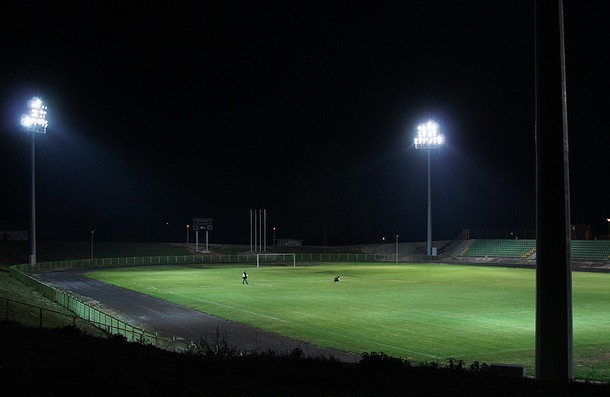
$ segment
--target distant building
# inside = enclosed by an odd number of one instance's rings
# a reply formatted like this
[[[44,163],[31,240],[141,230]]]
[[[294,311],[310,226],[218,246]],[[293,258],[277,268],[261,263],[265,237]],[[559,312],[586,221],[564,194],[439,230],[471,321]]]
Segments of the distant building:
[[[28,239],[28,231],[0,231],[0,240],[5,241],[27,241]]]
[[[571,239],[574,240],[591,240],[592,238],[591,226],[589,225],[572,225],[571,228]]]
[[[303,240],[299,239],[280,238],[282,239],[277,239],[276,242],[277,246],[291,246],[293,247],[298,246],[302,246]]]

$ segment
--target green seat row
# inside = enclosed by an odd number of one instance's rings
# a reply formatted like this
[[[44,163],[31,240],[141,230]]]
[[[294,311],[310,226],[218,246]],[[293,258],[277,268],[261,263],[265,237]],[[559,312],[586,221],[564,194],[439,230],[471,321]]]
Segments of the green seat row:
[[[470,240],[465,249],[462,251],[461,256],[470,257],[497,257],[524,258],[529,257],[535,248],[535,240],[519,240],[497,239],[477,239],[475,240]]]
[[[571,243],[571,253],[572,259],[581,260],[610,260],[610,240],[573,240]]]
[[[465,247],[459,255],[463,257],[496,257],[519,258],[529,258],[535,253],[536,247],[536,240],[532,239],[515,240],[511,239],[477,239],[473,240],[469,240]],[[571,243],[571,253],[572,259],[584,261],[589,260],[610,260],[610,240],[573,240]]]

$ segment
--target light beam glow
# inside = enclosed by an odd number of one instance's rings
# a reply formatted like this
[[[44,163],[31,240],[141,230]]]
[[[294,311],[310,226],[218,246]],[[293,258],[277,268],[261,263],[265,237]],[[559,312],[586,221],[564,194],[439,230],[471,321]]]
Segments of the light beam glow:
[[[45,133],[48,126],[48,120],[46,120],[47,108],[44,104],[41,99],[37,97],[33,97],[29,102],[28,100],[28,106],[30,110],[29,114],[25,114],[21,116],[20,124],[28,131],[39,133]]]
[[[417,129],[418,129],[418,136],[414,139],[415,149],[428,149],[437,148],[444,144],[445,139],[444,135],[439,133],[439,125],[435,122],[430,120],[426,123],[420,124]]]

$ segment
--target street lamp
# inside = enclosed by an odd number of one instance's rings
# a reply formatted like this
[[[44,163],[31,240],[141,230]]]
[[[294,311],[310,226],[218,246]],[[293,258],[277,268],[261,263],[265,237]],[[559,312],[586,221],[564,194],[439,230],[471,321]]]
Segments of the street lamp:
[[[186,243],[189,244],[189,230],[190,226],[188,223],[186,226]]]
[[[41,99],[37,97],[33,97],[28,103],[29,113],[21,116],[20,122],[25,131],[30,132],[32,137],[31,150],[31,217],[30,240],[31,244],[30,265],[36,265],[36,216],[35,193],[35,136],[40,133],[46,133],[48,125],[48,121],[46,120],[47,108],[44,104]]]
[[[276,227],[273,227],[273,246],[277,245],[276,244]]]
[[[91,232],[91,260],[95,259],[94,258],[94,233],[95,233],[92,229]]]
[[[610,236],[610,218],[607,219],[608,225],[608,236]]]
[[[418,127],[418,136],[414,139],[415,149],[427,149],[427,172],[428,184],[427,225],[427,255],[432,256],[432,231],[431,198],[431,182],[430,159],[430,150],[438,148],[444,143],[444,135],[439,133],[439,124],[431,120],[430,120],[426,123],[420,124]]]
[[[396,242],[396,257],[395,259],[397,264],[398,262],[398,254],[399,248],[397,247],[399,247],[398,243],[399,235],[397,235],[395,236]]]

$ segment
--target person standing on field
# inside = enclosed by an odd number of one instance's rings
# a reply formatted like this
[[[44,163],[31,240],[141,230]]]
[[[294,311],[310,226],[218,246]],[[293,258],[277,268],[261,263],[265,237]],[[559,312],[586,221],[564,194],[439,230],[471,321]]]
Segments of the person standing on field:
[[[242,284],[248,284],[248,276],[246,271],[244,271],[242,275]]]

